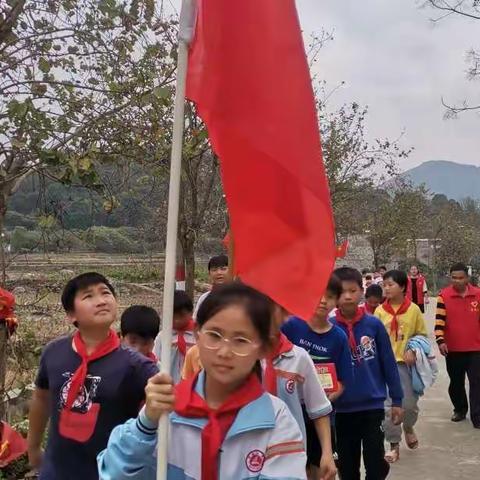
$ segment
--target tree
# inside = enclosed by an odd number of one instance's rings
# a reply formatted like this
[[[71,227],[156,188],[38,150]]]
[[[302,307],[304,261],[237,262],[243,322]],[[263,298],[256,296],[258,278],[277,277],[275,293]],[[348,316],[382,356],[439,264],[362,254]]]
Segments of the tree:
[[[395,255],[404,258],[410,256],[409,245],[413,246],[413,255],[416,259],[416,241],[422,233],[423,226],[426,222],[426,215],[429,199],[424,186],[416,187],[400,177],[381,188],[371,188],[365,191],[356,209],[357,215],[362,219],[361,225],[373,252],[374,264],[376,268],[383,264],[389,263]]]
[[[63,183],[85,185],[104,192],[113,207],[116,195],[99,176],[97,165],[134,159],[149,163],[151,170],[168,159],[172,102],[172,87],[176,65],[176,22],[166,20],[153,0],[9,0],[0,4],[0,241],[9,198],[27,174],[35,170]],[[4,326],[0,332],[0,394],[3,396],[6,334]],[[4,246],[0,244],[0,260],[5,281]]]
[[[186,117],[182,165],[181,189],[178,238],[180,246],[180,253],[186,266],[186,291],[193,298],[194,292],[195,270],[196,265],[195,254],[199,241],[203,237],[216,235],[218,239],[225,232],[227,223],[225,202],[223,192],[218,160],[212,151],[204,124],[197,115],[194,105],[188,104],[186,110]]]
[[[367,141],[365,132],[368,109],[360,106],[356,103],[345,105],[335,112],[328,112],[325,100],[320,100],[318,104],[319,112],[319,122],[322,138],[322,145],[324,161],[329,184],[337,231],[344,236],[351,234],[363,233],[364,226],[357,212],[358,206],[365,196],[366,191],[370,192],[375,185],[396,173],[398,162],[407,157],[411,150],[404,150],[399,145],[398,140],[377,139],[372,142]]]
[[[1,6],[0,56],[0,223],[6,213],[7,201],[26,174],[33,170],[41,171],[62,182],[84,185],[104,190],[107,196],[113,198],[115,193],[108,190],[108,184],[99,177],[96,166],[101,163],[136,159],[154,166],[166,161],[168,151],[176,52],[175,43],[176,22],[164,20],[152,0],[134,0],[126,3],[114,0],[46,0],[42,1],[12,0]]]
[[[434,240],[435,249],[434,254],[434,268],[439,272],[447,272],[452,264],[456,262],[463,262],[470,265],[475,256],[480,239],[480,230],[479,225],[480,211],[473,200],[466,200],[463,205],[453,200],[448,200],[444,195],[436,195],[432,200],[429,210],[430,221],[428,230],[430,238]]]
[[[471,20],[480,20],[480,2],[477,0],[426,0],[425,5],[430,7],[439,12],[439,16],[432,20],[436,22],[452,15],[456,15]],[[467,53],[467,63],[468,67],[466,72],[468,80],[477,80],[480,76],[480,54],[477,49],[472,48]],[[447,108],[446,117],[456,117],[459,113],[467,111],[476,111],[480,110],[480,103],[472,103],[465,99],[460,105],[452,105],[448,104],[443,101],[444,106]]]

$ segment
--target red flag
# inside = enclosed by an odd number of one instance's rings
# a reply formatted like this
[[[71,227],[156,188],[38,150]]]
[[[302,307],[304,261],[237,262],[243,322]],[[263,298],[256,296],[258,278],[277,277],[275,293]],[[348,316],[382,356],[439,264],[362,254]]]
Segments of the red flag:
[[[27,442],[19,433],[14,430],[6,422],[1,422],[1,430],[0,453],[0,468],[3,468],[27,452]]]
[[[235,244],[236,269],[242,280],[267,294],[291,312],[308,319],[317,306],[333,267],[335,256],[334,226],[327,182],[323,165],[313,91],[294,0],[198,0],[196,31],[190,51],[187,87],[187,96],[196,103],[199,112],[207,126],[212,145],[221,162],[223,182]]]
[[[341,244],[337,246],[336,255],[337,258],[344,258],[347,254],[349,246],[349,242],[350,241],[346,240]]]

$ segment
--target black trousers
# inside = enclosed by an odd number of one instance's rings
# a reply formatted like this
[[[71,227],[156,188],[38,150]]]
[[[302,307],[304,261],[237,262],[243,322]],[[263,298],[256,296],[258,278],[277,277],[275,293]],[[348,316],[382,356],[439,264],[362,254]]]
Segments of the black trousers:
[[[446,358],[447,371],[450,378],[449,394],[456,413],[466,414],[469,408],[465,386],[465,376],[468,376],[469,386],[470,414],[473,425],[480,425],[480,352],[449,352]]]
[[[384,410],[375,410],[336,414],[336,430],[337,450],[339,458],[338,467],[341,480],[360,480],[361,451],[363,446],[363,457],[366,473],[366,480],[384,480],[388,475],[390,467],[385,459],[384,434],[382,423],[384,419]]]

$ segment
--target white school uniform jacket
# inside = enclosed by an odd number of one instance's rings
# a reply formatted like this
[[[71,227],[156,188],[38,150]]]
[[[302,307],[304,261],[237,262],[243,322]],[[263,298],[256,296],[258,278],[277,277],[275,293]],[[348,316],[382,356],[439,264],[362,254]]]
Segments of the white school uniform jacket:
[[[265,392],[257,399],[240,409],[222,444],[219,462],[219,480],[306,480],[306,456],[300,430],[285,404],[279,399]],[[131,419],[113,430],[106,449],[98,455],[99,476],[100,480],[156,480],[156,462],[157,424],[150,421],[142,410],[137,419]],[[208,420],[207,418],[188,418],[172,413],[170,419],[168,458],[168,480],[201,480],[201,433]],[[198,394],[203,396],[204,372],[200,372],[196,388]]]
[[[306,432],[302,409],[302,404],[304,404],[309,418],[313,420],[330,414],[332,410],[332,406],[326,395],[320,382],[313,362],[308,353],[302,348],[295,345],[291,351],[283,353],[273,360],[273,365],[277,374],[277,396],[286,403],[298,424],[306,444]]]
[[[178,336],[174,329],[173,331],[172,338],[171,361],[171,367],[170,374],[172,377],[175,384],[181,380],[181,375],[185,359],[183,355],[179,352],[178,347]],[[187,352],[196,342],[195,337],[193,332],[186,331],[184,335],[186,342]],[[160,332],[155,341],[154,352],[159,360],[161,360],[161,342],[162,332]]]
[[[200,307],[203,302],[208,296],[211,292],[212,291],[208,291],[204,293],[198,298],[198,299],[194,309],[193,315],[192,316],[195,321],[196,321],[197,314]]]

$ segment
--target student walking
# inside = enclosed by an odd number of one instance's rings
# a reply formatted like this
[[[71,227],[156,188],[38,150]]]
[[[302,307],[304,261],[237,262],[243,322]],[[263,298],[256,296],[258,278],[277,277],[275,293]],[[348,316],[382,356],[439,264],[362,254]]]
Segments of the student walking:
[[[437,302],[435,329],[436,340],[442,355],[446,357],[447,371],[450,379],[449,394],[454,410],[451,420],[456,423],[465,419],[470,405],[470,417],[474,428],[480,428],[480,289],[470,284],[467,267],[463,264],[457,263],[450,268],[451,285],[440,292]],[[465,388],[465,379],[467,375],[469,383],[469,402]]]
[[[383,301],[383,290],[381,286],[376,284],[372,284],[366,289],[365,296],[365,302],[359,306],[364,307],[364,308],[368,314],[374,315],[377,308]]]
[[[222,285],[230,280],[229,267],[229,260],[227,255],[223,254],[211,257],[208,263],[208,274],[211,285],[211,289],[201,295],[198,299],[193,312],[193,319],[195,320],[199,309],[201,305],[211,292],[213,290],[219,286]]]
[[[366,313],[359,305],[363,293],[361,273],[354,269],[345,267],[333,271],[342,283],[342,292],[335,318],[336,323],[341,327],[348,337],[354,371],[353,380],[335,403],[336,416],[337,449],[339,457],[339,472],[342,480],[360,480],[360,468],[362,449],[367,480],[382,480],[386,478],[390,468],[385,459],[384,436],[382,424],[385,416],[384,403],[387,397],[387,389],[392,402],[389,414],[394,423],[400,423],[402,415],[401,407],[403,395],[395,359],[387,332],[379,319]]]
[[[175,290],[174,295],[173,329],[172,336],[171,361],[171,375],[175,384],[181,380],[184,363],[189,350],[195,345],[194,322],[192,318],[193,305],[192,301],[186,292],[182,290]],[[163,331],[157,337],[154,349],[156,355],[160,360],[161,356],[161,342]]]
[[[125,310],[122,314],[120,322],[120,331],[123,343],[131,348],[138,351],[145,356],[154,362],[158,364],[158,358],[153,352],[154,344],[160,328],[160,317],[154,308],[143,305],[133,305]]]
[[[427,284],[425,278],[419,271],[417,265],[412,265],[409,272],[408,279],[407,292],[406,296],[414,303],[418,305],[422,313],[426,312],[425,311],[425,304],[428,303],[428,289]]]
[[[353,378],[352,363],[347,338],[341,328],[333,325],[328,319],[328,315],[336,306],[342,291],[341,281],[332,276],[327,286],[325,294],[322,298],[313,317],[307,322],[297,317],[291,317],[282,325],[282,330],[290,341],[307,352],[314,363],[317,370],[318,380],[322,385],[329,399],[333,403],[342,395],[346,386]],[[305,412],[305,425],[307,436],[307,463],[311,479],[318,479],[318,469],[320,465],[322,450],[314,423]],[[331,421],[332,450],[336,455],[336,448],[334,424],[334,412],[331,413]]]
[[[383,323],[388,333],[399,371],[404,396],[402,404],[404,411],[403,429],[407,446],[411,449],[416,449],[419,445],[418,439],[414,429],[419,413],[418,401],[420,396],[415,391],[412,384],[411,368],[416,364],[416,358],[414,350],[408,348],[409,340],[418,335],[427,337],[427,332],[423,315],[419,307],[406,296],[408,281],[406,273],[398,270],[392,270],[384,274],[384,291],[386,298],[385,302],[377,308],[375,314]],[[399,458],[399,447],[402,436],[402,427],[392,420],[388,414],[391,406],[391,398],[386,403],[387,418],[385,424],[385,433],[387,441],[390,445],[390,450],[386,456],[387,461],[394,464]]]
[[[332,412],[332,406],[319,380],[316,369],[312,360],[306,351],[290,342],[286,336],[280,331],[284,320],[281,307],[274,304],[273,309],[274,313],[272,324],[272,348],[266,358],[264,374],[264,386],[268,392],[279,397],[286,403],[301,429],[307,451],[311,450],[313,441],[318,449],[315,453],[318,458],[312,465],[315,470],[311,478],[318,479],[316,469],[318,469],[321,479],[328,480],[335,478],[336,470],[332,449],[332,444],[329,414]]]
[[[302,435],[297,423],[282,400],[264,392],[260,379],[260,361],[270,350],[271,318],[271,302],[267,297],[242,284],[233,283],[214,290],[203,302],[197,314],[199,352],[204,369],[196,377],[181,382],[174,391],[171,377],[161,373],[151,379],[146,389],[146,404],[136,420],[131,420],[115,429],[110,438],[108,446],[98,457],[101,480],[154,480],[156,475],[157,422],[163,413],[170,412],[170,442],[168,452],[168,479],[216,480],[231,479],[305,479],[306,458]]]
[[[107,279],[98,273],[85,273],[69,281],[63,290],[62,303],[68,319],[77,329],[73,336],[65,336],[51,342],[43,349],[29,416],[28,449],[29,462],[32,466],[40,469],[40,480],[94,480],[98,478],[96,455],[106,447],[109,436],[114,427],[136,416],[145,398],[145,387],[149,378],[158,372],[156,365],[144,356],[129,348],[121,346],[117,333],[110,328],[117,316],[117,303],[114,289]],[[46,450],[44,455],[41,448],[44,432],[49,420],[50,422]]]

